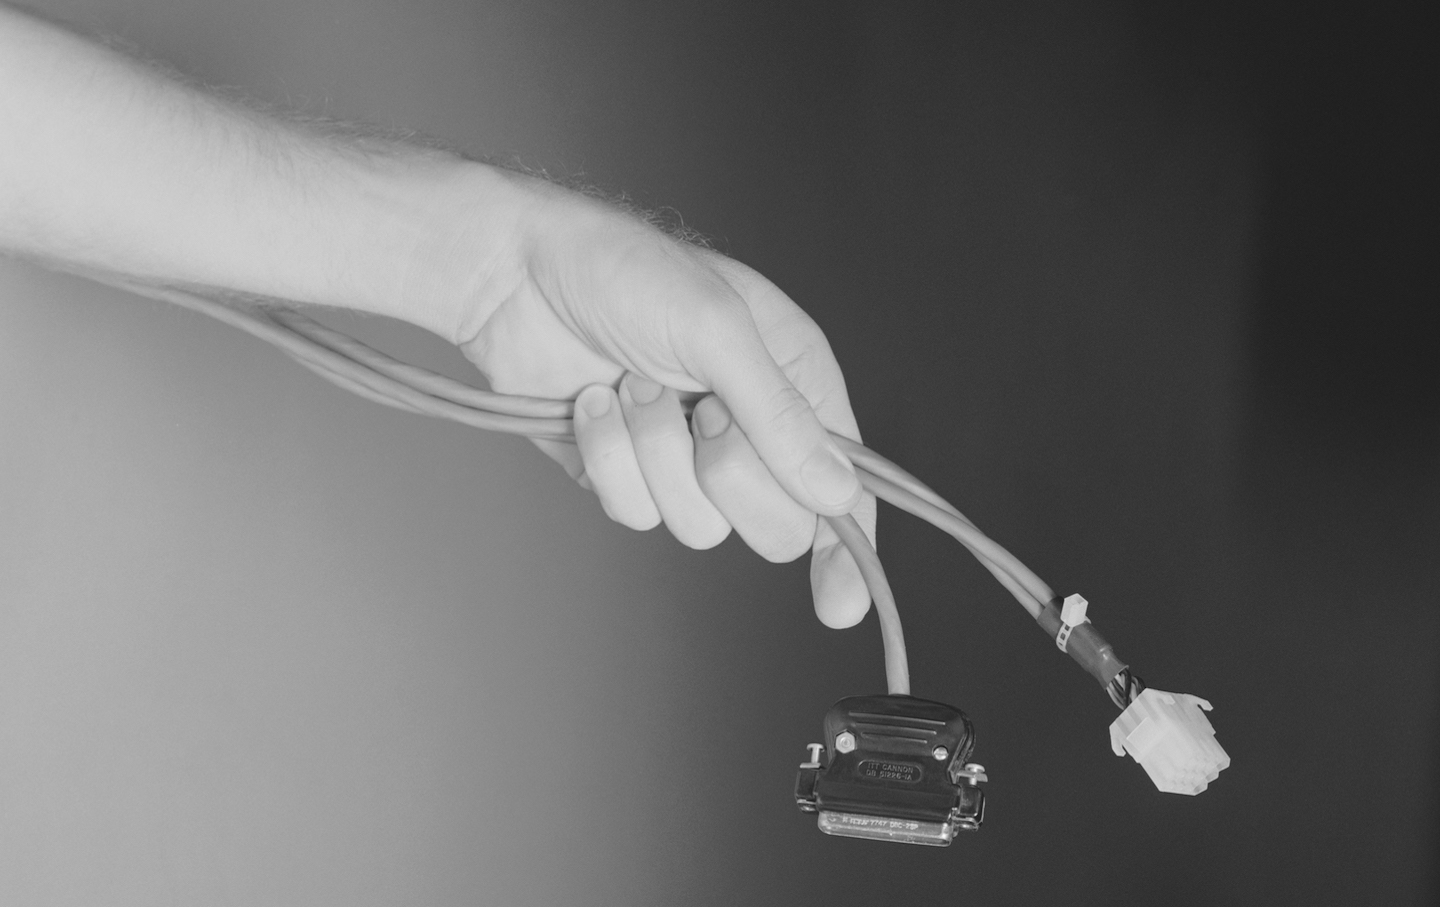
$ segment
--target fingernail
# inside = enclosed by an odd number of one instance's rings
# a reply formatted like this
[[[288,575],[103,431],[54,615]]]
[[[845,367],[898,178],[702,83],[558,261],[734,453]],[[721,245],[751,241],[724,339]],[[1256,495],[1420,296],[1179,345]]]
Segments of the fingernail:
[[[839,452],[827,445],[816,451],[801,465],[800,474],[805,486],[818,502],[826,506],[840,506],[852,500],[859,491],[858,479]]]
[[[662,394],[663,386],[635,373],[628,373],[624,381],[632,400],[639,405],[645,405],[653,402]]]
[[[694,410],[694,419],[700,435],[705,439],[712,439],[725,432],[731,423],[731,416],[728,410],[718,398],[712,397],[701,401]]]
[[[599,418],[609,412],[611,404],[611,395],[606,387],[593,386],[582,391],[578,401],[588,415],[592,418]]]

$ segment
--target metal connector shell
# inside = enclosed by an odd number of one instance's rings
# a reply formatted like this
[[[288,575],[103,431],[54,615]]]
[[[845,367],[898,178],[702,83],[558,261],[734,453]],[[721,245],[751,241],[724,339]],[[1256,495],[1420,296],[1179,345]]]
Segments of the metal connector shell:
[[[952,822],[937,823],[821,810],[818,817],[818,826],[821,831],[832,835],[947,847],[953,839],[956,829]]]
[[[907,696],[875,695],[846,698],[835,704],[824,718],[825,745],[810,744],[810,759],[800,767],[796,782],[796,801],[801,811],[818,813],[817,826],[827,834],[939,846],[949,845],[957,831],[979,829],[984,817],[984,768],[968,761],[974,751],[974,728],[967,716],[952,706]]]

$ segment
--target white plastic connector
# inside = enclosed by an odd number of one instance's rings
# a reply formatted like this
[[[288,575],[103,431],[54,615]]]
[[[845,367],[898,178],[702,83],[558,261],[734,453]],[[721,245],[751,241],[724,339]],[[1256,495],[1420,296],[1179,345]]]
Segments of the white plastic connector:
[[[1112,749],[1118,757],[1128,752],[1146,771],[1160,791],[1194,795],[1204,790],[1230,763],[1230,759],[1215,739],[1213,727],[1202,710],[1213,710],[1209,702],[1193,695],[1146,688],[1110,726]]]

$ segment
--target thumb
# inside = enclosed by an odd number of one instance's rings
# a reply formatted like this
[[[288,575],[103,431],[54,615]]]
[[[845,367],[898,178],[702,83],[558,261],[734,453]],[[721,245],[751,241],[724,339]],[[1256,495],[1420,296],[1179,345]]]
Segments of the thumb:
[[[778,483],[798,502],[821,515],[837,515],[851,511],[861,499],[862,489],[851,463],[829,436],[808,399],[789,380],[769,352],[754,325],[749,319],[720,336],[715,336],[702,365],[705,381],[726,406]]]

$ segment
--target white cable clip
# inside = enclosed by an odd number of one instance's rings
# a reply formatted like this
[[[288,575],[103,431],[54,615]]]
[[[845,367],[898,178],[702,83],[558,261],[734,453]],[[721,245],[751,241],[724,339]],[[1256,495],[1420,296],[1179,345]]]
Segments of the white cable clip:
[[[1089,621],[1086,615],[1088,601],[1078,594],[1072,594],[1063,600],[1061,612],[1061,625],[1055,639],[1058,648],[1063,652],[1067,651],[1068,640],[1074,628]]]

